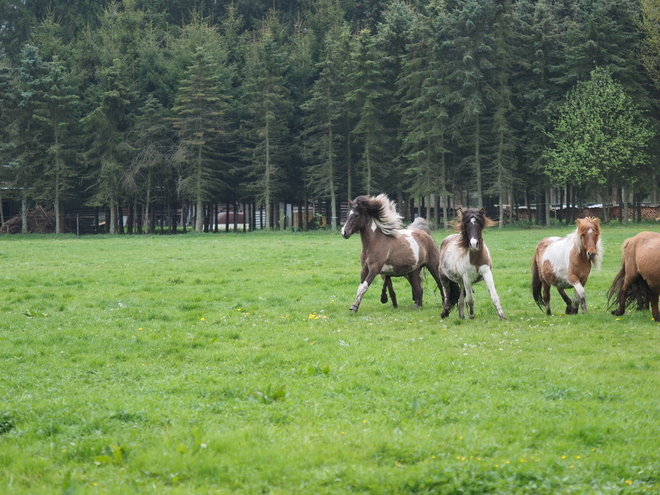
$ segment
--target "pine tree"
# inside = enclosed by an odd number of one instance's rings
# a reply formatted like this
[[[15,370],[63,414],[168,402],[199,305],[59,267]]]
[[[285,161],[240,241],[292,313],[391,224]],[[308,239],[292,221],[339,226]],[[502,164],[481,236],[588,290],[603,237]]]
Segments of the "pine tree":
[[[331,205],[331,228],[334,232],[337,228],[337,164],[340,145],[340,136],[339,131],[344,111],[345,100],[341,85],[341,70],[337,44],[331,35],[327,37],[325,51],[325,60],[319,64],[320,76],[310,91],[310,99],[301,106],[306,113],[305,122],[306,129],[304,135],[307,146],[314,156],[313,163],[307,170],[307,181],[313,194],[322,197],[329,197]]]
[[[175,172],[171,154],[175,146],[175,137],[171,124],[170,112],[165,109],[156,98],[150,95],[139,110],[135,125],[130,137],[132,146],[136,151],[124,180],[125,190],[145,207],[146,233],[152,233],[154,226],[151,221],[153,204],[156,199],[156,190],[160,190],[161,194],[158,199],[165,200],[175,179]]]
[[[40,134],[42,144],[47,147],[43,170],[44,176],[50,183],[43,195],[52,201],[56,221],[55,232],[62,233],[62,205],[66,192],[70,189],[75,178],[79,172],[76,167],[77,163],[74,154],[74,147],[72,129],[75,125],[78,98],[70,76],[56,55],[51,62],[45,63],[45,72],[41,83],[43,90],[38,101],[36,100],[35,119],[43,125]]]
[[[285,83],[286,58],[281,46],[275,39],[273,31],[276,20],[270,19],[271,24],[262,31],[261,38],[253,41],[247,62],[243,90],[243,102],[245,111],[244,132],[245,144],[242,152],[249,164],[244,170],[246,179],[250,181],[248,189],[254,192],[257,203],[264,203],[266,212],[265,229],[271,229],[271,205],[281,190],[282,166],[287,155],[286,144],[290,143],[289,119],[293,109],[290,98],[290,93]]]
[[[493,19],[493,4],[491,0],[458,0],[454,8],[448,12],[446,16],[439,16],[436,25],[439,48],[445,59],[440,71],[450,90],[442,102],[450,108],[452,119],[452,134],[460,139],[463,144],[471,150],[470,154],[463,159],[463,164],[469,164],[473,171],[472,175],[477,193],[478,206],[483,206],[483,177],[482,150],[484,117],[493,98],[492,78],[491,74],[494,68],[493,60],[491,27]]]
[[[386,88],[380,65],[380,55],[377,49],[374,37],[367,31],[363,30],[358,35],[353,58],[353,72],[349,75],[351,90],[347,95],[347,101],[357,109],[357,122],[352,131],[362,148],[361,158],[358,164],[361,168],[362,176],[366,194],[372,194],[380,184],[379,182],[386,174],[388,136],[385,119],[386,115],[385,100],[392,92]]]
[[[489,169],[491,191],[498,196],[500,228],[504,227],[504,205],[506,201],[506,192],[512,188],[515,163],[515,153],[517,141],[513,124],[515,116],[515,108],[513,104],[511,83],[513,67],[513,24],[512,5],[510,0],[496,0],[493,33],[494,61],[496,68],[493,83],[494,94],[493,98],[492,135],[492,151]]]
[[[20,190],[22,222],[22,233],[27,233],[28,229],[27,220],[27,212],[30,201],[36,198],[40,191],[37,183],[42,174],[45,148],[40,139],[41,123],[35,117],[37,108],[43,96],[43,79],[46,74],[46,65],[39,55],[37,48],[31,45],[26,45],[21,54],[21,60],[16,72],[15,84],[13,89],[15,106],[11,107],[10,118],[14,132],[12,137],[13,145],[13,156],[10,164],[13,170],[13,177],[16,187]]]
[[[447,150],[444,144],[448,113],[439,102],[443,89],[443,83],[437,76],[430,20],[417,19],[413,42],[407,46],[409,51],[403,60],[402,69],[397,82],[397,96],[399,100],[397,110],[401,118],[402,140],[402,152],[407,161],[406,173],[411,179],[408,191],[416,196],[429,197],[434,194],[446,198],[446,156]],[[445,227],[447,223],[447,212],[443,201],[443,214]]]
[[[95,107],[81,119],[85,138],[84,151],[81,156],[88,168],[94,185],[94,193],[90,201],[95,206],[108,206],[110,211],[109,230],[110,234],[117,234],[119,225],[118,210],[122,199],[123,179],[127,171],[127,166],[131,159],[133,151],[127,138],[132,122],[131,108],[136,95],[127,82],[119,60],[115,64],[99,72],[99,85],[94,88],[95,96]]]
[[[176,159],[180,166],[179,189],[185,197],[191,198],[196,206],[195,230],[199,232],[204,228],[204,203],[210,200],[222,183],[219,166],[225,161],[219,151],[223,139],[227,139],[228,131],[226,124],[228,104],[228,89],[220,67],[210,59],[203,46],[196,49],[194,60],[188,69],[180,85],[175,106],[172,111],[178,116],[174,125],[179,131],[179,144]]]

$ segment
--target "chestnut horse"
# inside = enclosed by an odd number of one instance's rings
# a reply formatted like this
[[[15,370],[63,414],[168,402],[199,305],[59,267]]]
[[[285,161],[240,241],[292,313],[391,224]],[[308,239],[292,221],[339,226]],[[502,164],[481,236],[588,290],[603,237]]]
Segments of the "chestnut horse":
[[[648,232],[641,232],[635,236],[624,241],[622,251],[622,266],[607,293],[608,299],[611,307],[618,303],[618,308],[611,313],[618,316],[624,314],[626,307],[632,303],[636,304],[636,309],[640,310],[647,309],[650,302],[654,321],[660,322],[660,313],[658,307],[658,303],[660,291],[660,233]]]
[[[396,205],[384,193],[375,197],[359,196],[353,201],[349,201],[349,211],[346,222],[341,230],[341,234],[346,240],[354,233],[359,231],[362,243],[360,284],[358,288],[355,301],[350,308],[353,312],[357,312],[362,298],[377,275],[394,276],[405,276],[411,283],[415,308],[422,306],[423,294],[421,271],[425,266],[439,284],[438,269],[439,251],[431,236],[421,229],[403,229],[400,216],[396,209]],[[392,284],[386,277],[384,284]]]
[[[469,307],[469,318],[474,318],[474,298],[472,285],[483,279],[486,283],[491,299],[500,319],[506,320],[496,291],[491,269],[492,261],[489,251],[483,239],[483,229],[496,223],[487,217],[483,208],[479,209],[459,209],[461,220],[455,227],[459,232],[444,239],[440,247],[440,266],[441,282],[443,293],[443,310],[440,317],[444,318],[448,316],[453,306],[458,305],[460,319],[465,319],[465,303]]]
[[[566,314],[577,314],[580,306],[583,313],[587,313],[587,309],[584,289],[593,266],[598,269],[602,260],[603,252],[600,237],[600,224],[598,218],[589,217],[577,220],[577,227],[575,231],[564,237],[548,237],[539,242],[536,248],[532,265],[532,292],[535,301],[540,308],[545,310],[547,315],[551,315],[550,300],[550,286],[555,286],[566,304]],[[576,290],[572,301],[564,290],[572,287]]]

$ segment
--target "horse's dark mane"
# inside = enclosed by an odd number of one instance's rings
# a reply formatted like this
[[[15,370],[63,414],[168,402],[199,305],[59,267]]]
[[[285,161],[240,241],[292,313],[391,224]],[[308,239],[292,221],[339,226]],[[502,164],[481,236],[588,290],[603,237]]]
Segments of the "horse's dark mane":
[[[398,236],[402,228],[403,230],[402,216],[397,212],[396,205],[386,194],[381,194],[377,196],[358,196],[354,202],[368,214],[372,217],[372,219],[384,234],[392,236]]]

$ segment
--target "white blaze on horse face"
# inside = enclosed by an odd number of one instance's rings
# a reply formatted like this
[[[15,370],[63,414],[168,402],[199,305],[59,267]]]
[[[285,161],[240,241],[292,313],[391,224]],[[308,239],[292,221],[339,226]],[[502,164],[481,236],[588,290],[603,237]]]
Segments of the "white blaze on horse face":
[[[348,214],[346,221],[340,232],[342,236],[344,236],[346,231],[345,232],[345,228],[348,223],[350,218],[354,213],[355,212],[351,209]]]
[[[479,242],[477,238],[473,237],[471,238],[470,239],[470,250],[473,251],[477,251],[479,248]],[[472,225],[476,225],[476,219],[472,217],[470,221]]]

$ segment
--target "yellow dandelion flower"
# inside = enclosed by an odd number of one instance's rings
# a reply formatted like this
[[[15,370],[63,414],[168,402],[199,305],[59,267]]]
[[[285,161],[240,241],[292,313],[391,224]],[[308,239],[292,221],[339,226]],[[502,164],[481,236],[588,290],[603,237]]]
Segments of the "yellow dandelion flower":
[[[626,482],[625,483],[630,485],[634,482],[632,480],[628,479],[624,481]]]
[[[205,321],[205,318],[203,317],[199,319],[201,320],[199,321]]]

